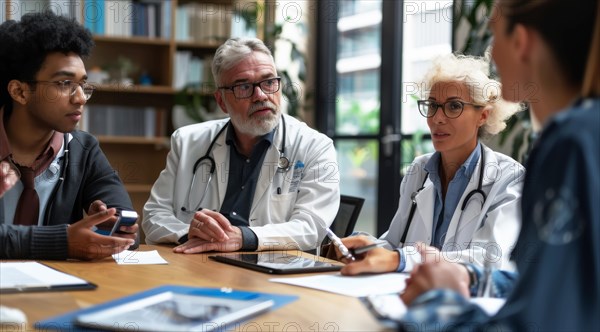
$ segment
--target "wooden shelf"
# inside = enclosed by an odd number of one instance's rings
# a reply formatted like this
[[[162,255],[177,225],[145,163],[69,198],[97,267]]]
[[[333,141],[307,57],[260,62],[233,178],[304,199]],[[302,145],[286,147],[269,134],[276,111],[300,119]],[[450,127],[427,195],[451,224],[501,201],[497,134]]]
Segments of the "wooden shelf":
[[[167,39],[146,37],[136,36],[130,36],[128,37],[116,36],[94,35],[94,41],[97,43],[123,43],[128,44],[147,45],[170,46],[171,41]]]
[[[164,86],[154,85],[150,86],[138,85],[130,85],[108,84],[103,84],[99,85],[95,85],[97,89],[96,93],[99,92],[121,93],[136,94],[156,94],[171,95],[175,94],[176,90],[169,86]]]
[[[191,52],[192,56],[204,60],[214,55],[221,42],[203,35],[200,31],[190,31],[190,40],[177,40],[177,11],[180,5],[190,4],[195,10],[205,10],[200,4],[216,4],[219,11],[232,12],[235,0],[170,0],[170,26],[168,34],[161,29],[159,35],[170,37],[164,38],[137,36],[122,36],[95,34],[93,38],[96,45],[90,57],[86,58],[84,62],[87,69],[98,68],[105,72],[112,78],[120,76],[118,69],[124,65],[124,60],[129,60],[133,65],[125,75],[138,84],[142,75],[150,79],[151,85],[107,83],[103,84],[94,84],[97,88],[92,97],[88,102],[89,112],[88,127],[97,128],[96,136],[111,165],[119,175],[132,199],[134,209],[141,214],[143,207],[149,196],[152,186],[165,166],[170,147],[170,135],[174,129],[172,123],[172,110],[175,104],[186,97],[180,89],[174,88],[177,54],[181,51]],[[208,109],[214,109],[213,87],[208,82],[186,92],[191,96],[200,95],[203,106]],[[110,136],[97,134],[110,132],[133,135],[154,134],[158,137],[134,136]],[[110,32],[123,32],[121,22],[114,22],[115,29]],[[147,5],[160,3],[154,0],[140,2]],[[144,116],[130,113],[137,110],[144,112]],[[106,21],[104,31],[109,32],[108,25],[114,23]],[[154,6],[156,10],[163,10],[161,6]],[[208,75],[211,69],[204,69]],[[107,130],[112,125],[114,130]],[[204,76],[200,80],[207,80]]]
[[[160,146],[169,147],[170,143],[169,137],[157,137],[149,138],[151,137],[131,136],[97,136],[98,141],[102,144],[118,144],[141,145],[155,145]]]
[[[133,184],[129,183],[124,185],[129,193],[147,193],[151,191],[153,185],[151,184]]]
[[[204,42],[184,41],[176,41],[176,46],[179,48],[198,49],[202,49],[213,50],[219,47],[221,43],[210,43]]]

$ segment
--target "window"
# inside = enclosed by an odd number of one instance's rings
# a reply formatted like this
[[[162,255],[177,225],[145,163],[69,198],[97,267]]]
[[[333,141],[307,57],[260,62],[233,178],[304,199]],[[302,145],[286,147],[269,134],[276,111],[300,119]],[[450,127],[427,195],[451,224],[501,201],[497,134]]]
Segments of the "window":
[[[434,1],[324,0],[319,2],[318,30],[317,81],[324,82],[321,89],[317,89],[317,124],[320,130],[331,136],[336,145],[340,165],[341,193],[365,198],[365,203],[355,229],[377,235],[387,230],[397,207],[402,170],[416,156],[433,150],[426,121],[418,112],[416,102],[425,91],[421,90],[420,80],[434,57],[451,51],[452,11],[452,1]],[[332,23],[333,13],[337,16],[336,25]]]

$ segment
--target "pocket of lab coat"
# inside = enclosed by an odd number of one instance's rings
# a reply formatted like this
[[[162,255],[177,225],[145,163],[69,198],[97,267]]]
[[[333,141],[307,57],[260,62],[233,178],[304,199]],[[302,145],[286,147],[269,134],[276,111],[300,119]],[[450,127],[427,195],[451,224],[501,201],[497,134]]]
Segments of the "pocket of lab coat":
[[[285,193],[273,195],[271,201],[271,210],[270,208],[272,222],[286,222],[290,217],[293,209],[294,203],[297,193],[296,192],[292,193]]]

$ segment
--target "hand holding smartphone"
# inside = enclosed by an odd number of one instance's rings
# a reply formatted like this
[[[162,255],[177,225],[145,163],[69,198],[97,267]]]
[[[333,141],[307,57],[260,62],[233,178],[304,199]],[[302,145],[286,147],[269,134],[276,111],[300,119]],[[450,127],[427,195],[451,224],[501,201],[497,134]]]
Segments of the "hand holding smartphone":
[[[137,212],[129,210],[120,210],[115,215],[117,216],[117,220],[114,224],[111,230],[100,229],[96,229],[96,233],[103,235],[111,236],[116,233],[123,233],[118,230],[122,226],[133,226],[136,222],[138,218]]]

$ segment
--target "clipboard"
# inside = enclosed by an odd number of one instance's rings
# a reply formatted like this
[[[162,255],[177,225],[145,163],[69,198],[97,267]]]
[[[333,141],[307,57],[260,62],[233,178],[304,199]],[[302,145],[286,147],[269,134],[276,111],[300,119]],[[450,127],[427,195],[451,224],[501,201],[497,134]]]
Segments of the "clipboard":
[[[125,297],[121,298],[99,305],[75,311],[62,315],[45,319],[34,324],[35,329],[48,330],[91,331],[92,329],[85,327],[76,324],[77,318],[84,315],[93,314],[139,300],[167,292],[191,296],[202,296],[235,300],[272,301],[273,303],[270,309],[273,310],[281,307],[298,299],[298,296],[234,290],[226,288],[203,288],[173,285],[165,285]],[[234,324],[239,324],[239,320]],[[99,330],[97,328],[92,330]]]
[[[31,261],[29,262],[0,262],[0,294],[5,294],[27,292],[41,292],[58,291],[81,290],[92,290],[97,288],[97,285],[80,278],[74,276],[60,271],[40,263]]]
[[[284,252],[261,252],[259,253],[248,253],[246,254],[238,253],[209,256],[209,258],[219,262],[225,263],[261,272],[273,274],[293,274],[322,272],[339,271],[343,265],[339,265],[289,254]]]

